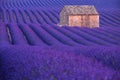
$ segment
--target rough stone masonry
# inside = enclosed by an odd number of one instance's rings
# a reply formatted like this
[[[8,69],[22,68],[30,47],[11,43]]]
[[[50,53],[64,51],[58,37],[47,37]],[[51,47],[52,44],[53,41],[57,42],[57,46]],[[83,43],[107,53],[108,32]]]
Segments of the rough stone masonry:
[[[68,5],[64,6],[60,14],[60,24],[58,25],[63,26],[73,26],[88,27],[90,28],[99,27],[99,15],[94,6],[90,5]]]

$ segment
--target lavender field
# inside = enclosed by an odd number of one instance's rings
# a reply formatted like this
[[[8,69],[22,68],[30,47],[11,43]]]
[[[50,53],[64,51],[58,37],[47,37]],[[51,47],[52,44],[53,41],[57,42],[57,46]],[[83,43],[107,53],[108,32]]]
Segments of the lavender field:
[[[104,1],[86,0],[48,0],[42,1],[44,0],[0,0],[0,80],[120,80],[120,11],[119,0],[108,0]],[[61,10],[64,5],[94,5],[99,13],[100,17],[100,28],[81,28],[77,26],[72,27],[66,26],[59,27],[58,25],[60,21],[59,15]]]

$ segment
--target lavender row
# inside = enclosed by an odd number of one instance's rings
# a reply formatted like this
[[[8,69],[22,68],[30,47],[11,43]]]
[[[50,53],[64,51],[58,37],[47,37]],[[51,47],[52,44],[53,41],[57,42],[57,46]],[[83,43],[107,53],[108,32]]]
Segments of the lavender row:
[[[112,17],[112,19],[108,19],[110,18],[105,16],[107,15],[101,14],[101,23],[103,20],[103,23],[109,26],[112,25],[114,27],[119,27],[119,26],[118,22],[116,25],[115,21],[117,20]],[[104,23],[104,21],[105,21],[105,22]]]
[[[17,23],[24,23],[23,18],[24,17],[20,14],[19,10],[15,10],[14,12],[15,12],[17,20]]]
[[[57,24],[58,21],[54,15],[49,12],[51,11],[44,10],[44,14],[47,16],[48,16],[52,23]]]
[[[92,35],[92,32],[97,34],[95,35],[102,39],[109,42],[109,43],[114,44],[118,44],[119,45],[120,44],[119,41],[118,41],[114,39],[109,36],[111,34],[106,34],[104,33],[106,32],[102,31],[95,29],[80,29],[83,31],[87,32],[91,32]],[[101,34],[102,34],[102,35],[101,36]],[[113,37],[114,37],[114,36],[113,35]]]
[[[39,8],[40,7],[47,8],[45,7],[50,8],[61,8],[65,5],[81,5],[87,3],[85,4],[91,5],[91,4],[96,6],[96,8],[100,10],[101,9],[108,9],[106,10],[111,9],[119,9],[119,5],[117,4],[120,2],[113,0],[108,1],[110,2],[106,1],[100,1],[86,0],[88,1],[84,0],[78,0],[80,1],[76,0],[72,1],[73,0],[69,0],[63,1],[65,0],[58,0],[54,1],[50,0],[52,1],[48,0],[44,1],[40,0],[35,0],[37,1],[31,0],[25,0],[23,1],[19,0],[15,1],[17,0],[11,0],[7,1],[9,0],[3,0],[5,1],[1,1],[1,7],[2,7],[6,9],[7,9],[11,8],[9,9],[16,8],[34,8],[32,7],[37,8],[35,7]],[[108,5],[105,5],[106,2]],[[109,6],[110,4],[111,6]],[[112,2],[112,5],[111,4]]]
[[[9,33],[7,28],[5,24],[1,23],[0,24],[0,45],[7,45],[12,44],[10,42]]]
[[[74,41],[81,45],[87,45],[85,46],[90,45],[98,45],[91,42],[88,40],[84,39],[84,38],[79,36],[75,34],[70,31],[67,30],[63,28],[59,28],[58,26],[53,26],[55,25],[51,26],[58,31],[72,39]]]
[[[24,24],[25,25],[21,24],[19,26],[22,31],[24,34],[26,38],[30,45],[37,45],[42,46],[46,46],[46,45],[37,35],[28,25]]]
[[[64,28],[74,33],[74,34],[78,34],[77,35],[82,37],[85,38],[85,39],[90,41],[96,44],[101,45],[111,45],[111,43],[109,43],[103,40],[96,37],[85,32],[80,31],[82,30],[77,29],[77,27],[73,28],[65,27]]]
[[[119,32],[115,31],[118,30],[120,30],[120,28],[115,30],[111,28],[101,28],[99,29],[110,34],[118,38],[120,38],[117,36],[120,36]],[[108,31],[108,29],[109,29],[109,30]]]
[[[27,10],[24,10],[28,13],[29,17],[30,15],[31,23],[35,23],[33,24],[38,23],[37,20],[37,18],[33,15],[31,11]]]
[[[31,9],[26,10],[28,9],[20,9],[20,13],[16,12],[16,11],[16,9],[10,10],[4,9],[6,10],[2,9],[4,11],[2,12],[6,14],[6,16],[10,16],[10,19],[13,21],[8,20],[8,17],[3,17],[5,18],[4,22],[21,22],[21,20],[17,19],[18,20],[20,21],[18,21],[14,20],[14,14],[16,17],[17,18],[22,18],[18,16],[19,14],[23,16],[23,18],[22,22],[27,23],[38,23],[43,24],[41,23],[48,24],[57,24],[59,22],[59,18],[60,18],[58,14],[55,10],[48,10],[46,9],[44,10],[31,8]],[[105,13],[100,13],[100,26],[110,26],[119,27],[119,17],[118,16],[120,15],[113,15],[118,17],[114,18],[116,17],[109,17],[112,16],[113,13],[108,15],[104,15],[108,12],[103,12]],[[37,13],[36,11],[37,9]],[[32,10],[32,14],[31,12]],[[14,13],[18,13],[16,14]],[[54,14],[56,15],[53,15]],[[40,18],[37,18],[38,17]]]
[[[43,18],[47,25],[48,24],[52,24],[52,23],[49,17],[45,15],[43,11],[39,11],[39,13]]]
[[[11,36],[12,40],[12,44],[20,45],[24,45],[28,44],[26,39],[25,39],[24,35],[20,29],[19,28],[17,24],[8,24],[7,26],[9,29]]]
[[[119,40],[120,40],[120,38],[118,37],[120,35],[119,32],[118,35],[116,36],[116,34],[113,34],[114,33],[114,31],[111,32],[111,33],[109,33],[103,30],[100,31],[100,30],[97,29],[94,29],[92,31],[98,32],[97,33],[99,33],[99,36],[100,34],[103,34],[104,36],[107,37],[106,41],[109,38],[110,41],[116,44],[120,44]],[[118,39],[116,39],[117,37]],[[108,30],[107,30],[108,31]]]
[[[40,27],[38,23],[38,25],[36,24],[32,25],[35,27],[33,28],[29,31],[30,27],[29,25],[20,24],[23,25],[23,28],[26,26],[28,26],[29,29],[27,30],[28,29],[24,30],[24,28],[22,31],[24,34],[21,34],[21,32],[19,29],[15,28],[20,25],[16,23],[16,27],[14,27],[15,25],[14,24],[12,25],[13,24],[9,25],[12,27],[9,27],[11,31],[11,35],[13,40],[13,44],[19,44],[19,42],[22,44],[24,43],[24,40],[22,40],[20,41],[21,40],[17,39],[17,35],[20,35],[21,37],[21,39],[23,39],[22,36],[23,35],[28,36],[32,33],[28,33],[32,31],[35,35],[32,37],[36,37],[35,36],[39,38],[41,39],[39,40],[41,40],[49,45],[51,45],[55,43],[55,44],[58,43],[67,45],[71,44],[79,46],[77,45],[91,45],[89,46],[98,45],[107,45],[112,46],[112,45],[116,46],[114,45],[119,45],[119,33],[117,33],[112,30],[109,31],[105,28],[95,29],[87,29],[83,28],[81,29],[77,27],[72,28],[68,27],[59,28],[58,26],[54,25],[41,25]],[[46,38],[44,38],[44,32],[46,35],[50,36],[48,38],[52,38],[51,37],[52,36],[54,39],[51,40],[53,41],[47,41],[49,40]],[[102,29],[106,29],[105,31],[99,31]],[[38,43],[40,42],[34,41],[37,45],[37,43],[40,44]],[[26,37],[28,42],[29,38]],[[43,27],[42,33],[40,29],[42,29]],[[99,34],[101,33],[105,34],[103,35]],[[47,34],[45,32],[47,31],[48,34]],[[4,26],[7,27],[7,25]],[[15,42],[18,41],[18,43]],[[13,33],[18,33],[16,34]],[[21,42],[23,41],[23,43]],[[97,34],[94,34],[95,33]],[[89,35],[90,34],[92,35]],[[62,37],[63,36],[65,37]],[[31,39],[30,40],[31,42]]]
[[[47,25],[43,25],[42,28],[45,30],[59,41],[63,43],[71,46],[74,45],[79,45],[71,39],[66,36],[63,34],[52,28],[50,27],[52,26],[50,26],[46,24]]]
[[[117,11],[118,14],[114,14],[114,15],[110,13],[103,12],[103,15],[104,17],[110,19],[108,20],[113,22],[112,23],[114,22],[116,24],[120,24],[119,22],[120,18],[119,13]],[[115,13],[115,12],[114,11],[114,13]]]
[[[45,30],[43,29],[41,25],[37,24],[30,24],[29,26],[31,27],[34,32],[36,32],[37,35],[45,42],[49,45],[55,45],[59,46],[60,45],[65,45],[59,41],[51,35]]]
[[[38,10],[34,10],[34,12],[33,12],[37,18],[39,23],[42,24],[46,24],[46,23],[43,18],[40,14]]]
[[[111,40],[109,40],[107,36],[106,38],[105,36],[98,33],[96,33],[92,31],[89,29],[82,29],[80,30],[84,32],[92,35],[99,38],[104,41],[108,42],[109,44],[116,45],[116,43],[115,43]]]

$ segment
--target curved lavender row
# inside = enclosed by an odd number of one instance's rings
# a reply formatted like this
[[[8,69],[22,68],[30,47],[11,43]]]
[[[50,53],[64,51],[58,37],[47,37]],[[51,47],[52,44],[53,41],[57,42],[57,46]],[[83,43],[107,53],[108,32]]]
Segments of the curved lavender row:
[[[97,29],[93,29],[91,30],[96,32],[94,33],[98,33],[99,35],[103,34],[101,35],[107,37],[106,41],[107,40],[109,39],[111,42],[112,43],[120,45],[120,41],[119,43],[120,39],[118,36],[112,34],[113,33],[115,32],[113,30],[111,34],[109,33],[103,30],[98,29],[100,30]],[[119,36],[119,33],[118,34]],[[117,38],[119,39],[116,39]]]
[[[119,1],[117,0],[109,0],[103,1],[89,0],[73,0],[75,1],[71,0],[54,0],[56,1],[50,0],[44,0],[46,1],[40,0],[35,0],[37,1],[31,0],[22,0],[24,1],[19,0],[15,1],[17,0],[1,0],[2,3],[5,3],[0,5],[5,7],[3,8],[11,8],[9,9],[14,8],[33,8],[31,7],[37,8],[35,7],[39,8],[40,7],[47,8],[45,7],[50,8],[56,8],[54,7],[58,8],[62,8],[63,5],[71,5],[69,4],[74,5],[81,5],[86,4],[91,5],[91,4],[96,6],[98,10],[99,9],[112,9],[110,8],[115,9],[117,8],[118,10],[120,6],[119,5]],[[109,5],[104,5],[107,3]],[[15,4],[12,6],[10,5]],[[111,4],[112,2],[112,6]]]
[[[109,46],[107,45],[115,46],[120,44],[118,44],[119,42],[119,34],[118,32],[114,32],[114,29],[106,28],[102,28],[104,27],[97,29],[92,29],[93,30],[86,28],[81,28],[81,29],[77,27],[72,28],[70,27],[65,27],[59,28],[58,26],[54,25],[43,25],[40,27],[38,27],[38,29],[42,27],[42,28],[52,35],[52,37],[56,38],[57,39],[56,41],[51,43],[52,45],[52,43],[61,42],[60,40],[65,40],[61,43],[64,43],[65,45],[64,41],[67,41],[67,43],[71,43],[66,39],[67,38],[69,38],[73,43],[74,41],[75,45],[83,45],[78,43],[82,42],[84,44],[92,46],[93,45],[105,45]],[[45,35],[41,33],[38,32],[40,31],[37,31],[37,35],[34,35],[38,37],[38,36],[40,37],[40,35],[43,36]],[[43,40],[43,43],[45,40],[45,43],[49,43],[50,42],[46,39],[48,38],[44,39],[40,38]],[[118,42],[116,43],[107,42],[106,40],[110,40],[109,41],[111,40],[113,42]],[[66,37],[66,38],[64,38],[59,36],[58,38],[58,35],[63,35]],[[30,32],[28,28],[28,30],[26,29],[25,33],[26,33]],[[56,37],[55,34],[52,34],[56,31],[57,32],[56,36],[57,35]],[[102,29],[107,30],[105,31],[99,31]],[[96,30],[98,31],[96,32],[100,32],[95,34],[94,34]],[[39,42],[35,41],[36,45],[38,43],[39,45]],[[14,31],[13,34],[13,35],[10,36],[15,36],[16,34],[14,34]],[[100,33],[104,33],[104,35],[98,34]],[[114,39],[109,39],[112,37],[114,37]],[[50,29],[54,30],[53,32],[49,30],[52,30]],[[101,40],[103,39],[103,36],[105,40]],[[17,27],[19,24],[16,24]],[[13,31],[16,29],[14,29],[13,27]],[[110,29],[109,31],[106,29]],[[89,33],[91,34],[93,35],[89,35]],[[83,40],[87,40],[87,42],[85,41]],[[28,26],[29,28],[29,25],[25,25]],[[47,26],[48,26],[50,27],[47,28]],[[19,35],[19,33],[17,34],[17,35]],[[36,27],[38,26],[33,26]],[[45,26],[46,28],[44,29]],[[27,34],[28,35],[31,33]],[[108,36],[111,35],[110,37]],[[36,25],[35,23],[34,25]],[[105,37],[106,35],[106,39]],[[20,42],[22,42],[21,40]],[[36,34],[36,31],[35,32]],[[111,33],[108,33],[109,32]],[[115,34],[112,34],[113,33]],[[116,34],[118,35],[115,35]],[[17,39],[17,36],[16,37]]]
[[[3,14],[4,16],[3,11],[0,6],[0,22],[3,22],[3,17],[4,19]]]
[[[52,10],[49,12],[52,16],[53,14],[56,19],[56,23],[59,23],[59,19],[60,21],[59,16],[59,14],[54,10],[53,12]]]
[[[119,34],[120,32],[120,28],[119,27],[117,28],[113,29],[115,28],[108,28]]]
[[[43,18],[42,15],[39,14],[39,11],[35,10],[32,10],[32,12],[36,17],[39,23],[41,24],[45,24],[46,23]]]
[[[47,16],[48,16],[52,23],[57,24],[58,21],[57,21],[56,17],[51,14],[49,10],[47,11],[48,10],[44,10],[44,14]]]
[[[112,45],[112,44],[105,41],[96,37],[89,34],[81,31],[81,30],[76,29],[76,27],[74,28],[64,27],[65,29],[70,31],[78,35],[79,36],[80,36],[90,41],[100,45]]]
[[[50,34],[61,42],[68,45],[73,46],[78,46],[80,44],[78,44],[71,39],[66,36],[63,34],[52,28],[50,27],[52,26],[45,24],[47,25],[43,25],[42,28],[48,32]]]
[[[22,22],[27,23],[26,21],[28,21],[29,24],[29,22],[28,17],[27,19],[25,15],[26,15],[24,12],[24,10],[18,10],[19,15],[18,16],[18,20],[19,20],[23,20],[18,22]],[[16,12],[17,12],[17,11],[16,10]],[[19,18],[20,18],[21,19],[19,19]]]
[[[12,23],[16,22],[16,16],[13,12],[12,10],[8,10],[10,18],[10,23]]]
[[[36,17],[32,14],[33,13],[28,10],[24,10],[28,13],[29,17],[30,15],[31,23],[38,23]]]
[[[19,28],[21,29],[24,34],[30,45],[37,45],[41,46],[45,46],[48,45],[44,43],[36,34],[37,33],[33,33],[35,32],[31,29],[30,28],[28,25],[24,24],[19,24]]]
[[[26,10],[21,10],[22,13],[25,21],[25,23],[31,23],[31,19],[27,12],[24,11]]]
[[[27,45],[28,44],[26,39],[25,39],[24,35],[20,29],[19,28],[17,24],[9,24],[6,26],[8,26],[12,39],[12,43],[18,45]]]
[[[52,22],[48,16],[46,15],[45,14],[43,11],[40,11],[39,13],[43,18],[45,22],[46,20],[46,24],[52,24]]]
[[[47,44],[52,45],[58,45],[56,46],[61,45],[66,45],[60,42],[55,38],[52,36],[46,31],[42,28],[43,27],[38,24],[30,24],[30,26],[33,30],[33,31],[37,33],[40,38],[41,36],[41,40],[42,38]]]
[[[89,58],[85,57],[81,55],[73,55],[76,53],[72,52],[63,52],[49,48],[33,47],[25,46],[10,46],[6,47],[0,47],[0,58],[2,62],[0,68],[0,79],[3,80],[21,80],[25,79],[30,80],[56,80],[54,79],[61,80],[119,80],[120,78],[120,73],[106,67],[105,67],[95,60],[94,61]]]
[[[85,46],[89,45],[87,46],[91,45],[96,46],[98,44],[93,43],[88,40],[84,39],[84,38],[72,33],[72,32],[67,30],[63,28],[59,28],[58,26],[52,25],[54,26],[50,26],[52,27],[58,31],[62,33],[70,38],[76,42],[81,45],[87,45]]]
[[[17,20],[17,23],[24,23],[22,16],[17,9],[13,11],[15,12],[15,13],[17,17],[16,16]]]
[[[103,14],[101,14],[101,20],[105,21],[109,27],[109,25],[111,25],[115,27],[118,26],[114,23],[113,22],[115,21],[112,21],[107,17]],[[114,19],[114,18],[113,17],[113,19]]]
[[[18,10],[18,12],[19,12],[24,23],[26,23],[25,17],[24,16],[22,12],[22,10]]]
[[[3,17],[4,22],[8,23],[9,22],[8,19],[7,11],[5,10],[3,10],[3,14],[4,18]]]
[[[120,44],[119,41],[117,41],[111,38],[109,38],[109,36],[104,35],[104,32],[97,30],[95,31],[94,29],[90,29],[86,28],[88,29],[81,29],[81,31],[83,31],[87,33],[90,33],[94,35],[93,33],[96,33],[95,35],[97,35],[95,36],[101,38],[101,39],[106,41],[112,44],[116,44],[119,45]],[[102,32],[102,36],[101,34]]]
[[[114,21],[114,24],[116,25],[120,25],[119,21],[120,19],[120,18],[119,14],[114,15],[112,14],[103,14],[108,16],[106,17],[112,21]],[[113,19],[114,17],[114,20]]]
[[[109,13],[103,12],[102,15],[104,18],[109,19],[109,22],[114,25],[119,25],[120,24],[119,21],[120,20],[119,17],[120,19],[119,14],[115,14],[115,15]],[[114,23],[113,24],[113,22],[114,22]]]
[[[25,9],[20,9],[21,12],[20,13],[23,17],[24,19],[23,18],[22,22],[26,23],[31,23],[31,22],[43,24],[44,22],[44,24],[48,24],[52,25],[50,24],[55,24],[59,23],[59,18],[58,20],[59,16],[57,11],[56,13],[56,10],[52,9],[54,10],[44,9],[40,9],[42,8],[38,9],[34,8],[28,9],[28,10],[24,8]],[[106,10],[105,12],[101,11],[99,11],[100,13],[100,27],[105,27],[110,26],[115,27],[119,27],[119,14],[115,14],[112,18],[111,16],[116,12],[110,12],[109,15],[104,15],[107,14],[108,14],[109,11]],[[6,16],[10,16],[10,18],[12,21],[12,22],[17,22],[14,20],[13,20],[14,18],[14,16],[8,14],[8,13],[12,13],[14,10],[14,14],[16,10],[16,9],[11,10],[5,9],[2,8],[2,10],[4,14],[3,17],[5,14],[4,20],[5,18],[4,22],[10,22],[7,18]],[[17,23],[22,21],[20,20],[18,19],[16,19],[20,21],[16,21],[18,22]],[[24,10],[28,12],[26,14],[24,11]],[[22,18],[20,17],[19,16],[15,18]],[[15,15],[20,14],[16,12],[17,14]],[[37,9],[37,13],[36,11]],[[32,15],[31,13],[32,11]],[[110,20],[109,18],[110,16]]]
[[[81,29],[77,27],[75,27],[77,30],[78,28],[78,30],[91,35],[97,38],[98,38],[104,42],[104,40],[107,44],[108,43],[112,45],[117,45],[111,42],[113,41],[110,41],[103,35],[93,32],[95,31],[91,31],[91,29],[85,28],[87,29],[81,28]],[[107,42],[107,40],[108,40],[108,41]]]
[[[6,12],[6,16],[8,23],[11,23],[11,17],[10,12],[7,8]]]
[[[81,29],[77,27],[72,28],[70,27],[66,27],[68,26],[60,28],[58,26],[54,25],[49,25],[45,24],[47,25],[42,25],[41,27],[38,28],[38,29],[42,27],[43,26],[43,30],[45,26],[46,28],[45,27],[45,31],[46,29],[48,30],[46,31],[52,35],[52,37],[53,37],[57,39],[55,42],[51,42],[54,43],[57,41],[57,42],[61,42],[60,39],[65,40],[61,43],[64,43],[64,41],[68,41],[66,38],[69,38],[73,43],[74,41],[75,45],[80,45],[84,44],[93,46],[91,45],[105,45],[109,46],[107,45],[115,46],[120,44],[118,44],[119,42],[119,32],[118,30],[119,28],[114,29],[108,28],[103,28],[103,27],[98,29],[94,28],[96,29],[81,28]],[[54,33],[53,35],[54,31],[58,32],[57,33],[56,35],[64,35],[66,37],[65,39],[62,37],[58,37],[58,36],[56,37]],[[39,33],[40,34],[39,36],[40,38],[40,35],[43,36],[45,35],[41,33],[38,32],[40,31],[37,31],[37,36],[36,34],[37,38]],[[46,43],[50,43],[46,41],[47,39],[47,38],[43,40],[43,42],[45,41]],[[26,32],[27,33],[30,31],[26,29],[25,33]],[[39,45],[39,42],[36,41],[36,45],[38,43]],[[118,32],[113,32],[117,30],[115,29],[117,29]],[[26,26],[30,27],[29,26],[29,25],[26,24]],[[49,30],[52,30],[50,29],[54,30],[53,32]],[[99,34],[101,33],[105,34],[103,35]],[[16,24],[17,27],[19,24]],[[48,25],[49,26],[48,29],[47,28]],[[98,32],[100,33],[96,33],[96,31]],[[14,36],[14,32],[13,35],[10,36]],[[93,35],[89,35],[89,33],[91,34]],[[82,43],[83,44],[78,44],[81,43],[82,41]],[[15,30],[14,27],[13,30]],[[103,29],[102,30],[102,31],[99,30]],[[16,34],[19,35],[19,34],[20,33]],[[86,39],[87,41],[87,42],[85,41]],[[69,43],[71,42],[66,42]],[[33,24],[35,25],[37,24]],[[36,27],[38,26],[34,26]],[[21,40],[20,42],[22,42]],[[108,41],[110,42],[107,42]]]
[[[105,32],[115,36],[115,40],[117,38],[117,39],[120,39],[120,37],[117,37],[120,36],[119,32],[114,31],[113,29],[109,29],[109,28],[108,29],[107,28],[100,28],[100,30],[104,31]],[[119,30],[120,30],[120,27]],[[108,29],[109,29],[109,30]]]
[[[49,25],[54,24],[56,24],[53,19],[55,18],[50,18],[53,16],[48,13],[51,11],[47,10],[42,10],[40,13],[45,21],[46,21],[46,24],[51,24]],[[50,16],[49,17],[49,15],[50,15]]]
[[[119,12],[117,12],[113,10],[109,11],[100,11],[100,24],[103,24],[107,26],[115,27],[119,27],[120,25],[119,21],[120,15],[119,17]],[[112,12],[113,11],[115,12]]]
[[[16,23],[18,23],[17,15],[14,9],[13,11],[12,9],[13,17]]]
[[[10,43],[10,42],[7,29],[6,25],[2,23],[0,23],[0,45],[9,45]]]

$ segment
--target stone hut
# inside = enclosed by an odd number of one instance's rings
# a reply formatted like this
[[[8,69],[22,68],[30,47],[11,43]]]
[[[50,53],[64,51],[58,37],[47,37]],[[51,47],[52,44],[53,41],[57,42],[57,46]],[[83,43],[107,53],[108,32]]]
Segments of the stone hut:
[[[73,26],[88,27],[92,28],[95,27],[99,27],[99,15],[94,6],[88,5],[68,5],[64,6],[60,14],[60,24],[58,25],[65,26]]]

